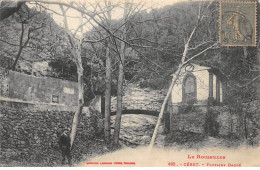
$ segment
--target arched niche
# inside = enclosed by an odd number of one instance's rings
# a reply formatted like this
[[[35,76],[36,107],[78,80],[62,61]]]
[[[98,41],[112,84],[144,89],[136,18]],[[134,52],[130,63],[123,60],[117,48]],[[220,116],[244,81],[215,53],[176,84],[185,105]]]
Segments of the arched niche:
[[[182,89],[182,101],[183,103],[187,103],[192,101],[193,102],[197,100],[197,83],[196,78],[192,73],[188,73],[184,78],[183,80]]]

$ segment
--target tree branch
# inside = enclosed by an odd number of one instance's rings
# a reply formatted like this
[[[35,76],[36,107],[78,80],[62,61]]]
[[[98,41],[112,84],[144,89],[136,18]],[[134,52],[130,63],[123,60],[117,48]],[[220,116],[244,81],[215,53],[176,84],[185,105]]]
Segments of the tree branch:
[[[238,88],[242,88],[246,87],[254,82],[260,78],[260,75],[254,78],[249,82],[243,85],[236,84],[236,86],[240,87]]]
[[[203,53],[217,45],[219,44],[217,43],[216,43],[212,45],[202,51],[195,55],[190,58],[184,62],[183,61],[183,65],[185,65],[192,60]]]

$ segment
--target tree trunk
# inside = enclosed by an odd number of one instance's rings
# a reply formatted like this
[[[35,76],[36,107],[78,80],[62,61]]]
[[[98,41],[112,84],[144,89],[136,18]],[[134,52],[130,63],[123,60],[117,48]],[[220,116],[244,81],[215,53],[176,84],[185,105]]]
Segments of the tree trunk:
[[[117,146],[119,143],[119,138],[121,122],[122,111],[123,93],[123,89],[124,73],[124,69],[125,51],[125,42],[121,41],[120,51],[119,72],[118,78],[117,97],[117,109],[115,122],[115,126],[113,140],[115,146]],[[124,13],[123,22],[126,22],[127,8],[128,7],[127,0],[125,2]],[[126,38],[126,25],[122,26],[122,39],[125,40]]]
[[[117,97],[117,109],[115,123],[114,136],[113,141],[115,145],[118,145],[119,143],[120,125],[121,123],[122,110],[123,94],[123,90],[124,72],[124,67],[125,53],[124,55],[125,44],[122,40],[121,42],[121,51],[120,49],[121,62],[119,62],[119,71],[118,80]]]
[[[247,124],[247,118],[246,113],[245,111],[243,117],[244,115],[244,129],[245,139],[249,138],[248,137]]]
[[[176,82],[179,78],[181,71],[182,68],[185,63],[185,59],[187,55],[189,46],[189,43],[194,33],[197,28],[197,25],[193,30],[193,31],[190,36],[186,44],[185,43],[184,51],[182,56],[181,63],[178,68],[175,76],[172,80],[171,84],[169,88],[166,96],[163,102],[159,115],[158,119],[153,135],[150,143],[149,148],[152,148],[154,144],[155,140],[159,127],[160,124],[162,120],[164,111],[170,95],[174,86]]]
[[[105,99],[105,114],[104,127],[104,131],[106,145],[110,143],[110,114],[111,108],[110,110],[111,104],[111,58],[110,53],[110,49],[109,45],[106,49],[106,82]]]
[[[82,64],[81,51],[81,47],[83,35],[83,31],[81,28],[81,35],[80,42],[76,44],[76,43],[73,38],[73,37],[68,28],[68,24],[67,20],[66,13],[62,5],[60,5],[61,10],[63,14],[64,19],[64,23],[71,48],[71,52],[74,59],[75,59],[75,63],[77,67],[78,81],[78,106],[77,110],[74,115],[71,131],[70,137],[71,141],[71,150],[76,136],[77,127],[80,115],[81,115],[83,106],[84,106],[84,92],[83,75],[84,69]],[[80,21],[80,26],[82,22],[82,16],[81,14]]]
[[[14,62],[12,66],[12,71],[15,71],[15,68],[20,57],[23,47],[21,46],[20,45],[19,50],[17,54]]]
[[[159,127],[160,123],[161,123],[162,119],[166,104],[167,104],[169,97],[175,84],[178,79],[183,65],[181,65],[183,64],[179,65],[178,70],[177,70],[175,78],[173,79],[169,88],[166,96],[163,102],[159,115],[158,119],[153,135],[150,143],[149,148],[152,148],[154,144],[155,140]]]
[[[15,68],[20,57],[23,49],[28,43],[29,41],[29,36],[27,40],[24,44],[25,45],[21,45],[19,48],[19,50],[15,60],[12,66],[12,70],[15,71]]]
[[[76,61],[77,70],[78,78],[78,108],[74,116],[73,121],[71,133],[70,137],[71,141],[71,148],[72,148],[76,135],[77,127],[79,120],[80,115],[81,115],[84,104],[84,87],[83,78],[84,68],[83,68],[81,55],[83,35],[83,29],[81,26],[81,30],[80,41],[77,48],[74,43],[73,47],[75,47],[71,50],[73,50],[74,57]],[[80,21],[79,25],[83,24],[82,23],[82,20],[83,16],[81,13]]]
[[[17,54],[14,62],[12,66],[12,70],[15,71],[15,68],[18,61],[20,57],[21,53],[23,49],[23,43],[24,29],[24,24],[22,21],[21,25],[22,31],[21,29],[20,42],[19,40],[20,43],[19,50]],[[26,43],[25,46],[27,45]],[[29,32],[28,33],[29,35]]]
[[[71,148],[72,148],[76,135],[77,127],[80,115],[81,115],[83,106],[84,104],[84,93],[83,76],[83,67],[82,65],[81,56],[78,56],[77,59],[78,59],[77,64],[78,81],[78,107],[76,113],[74,115],[71,131],[70,137],[71,141]]]
[[[164,100],[161,108],[156,126],[150,143],[149,148],[152,148],[154,144],[155,140],[158,130],[160,124],[162,120],[163,115],[165,108],[166,105],[168,101],[168,99],[176,82],[179,78],[181,71],[184,65],[188,63],[195,58],[206,51],[214,46],[214,45],[211,46],[193,56],[186,60],[189,49],[189,45],[191,40],[197,29],[201,20],[204,16],[205,15],[200,12],[199,13],[197,23],[193,29],[186,43],[185,42],[184,50],[182,55],[181,62],[176,72],[175,79],[174,77],[169,88],[166,96]],[[212,3],[214,1],[212,1],[208,4],[207,9],[208,9]]]
[[[105,78],[106,83],[105,96],[105,112],[104,127],[105,143],[108,144],[110,143],[110,134],[111,130],[110,125],[110,121],[111,103],[111,86],[112,80],[111,82],[112,68],[112,61],[110,53],[110,39],[108,39],[106,50],[106,80]],[[108,15],[107,19],[108,29],[110,29],[111,19],[111,3],[112,2],[108,1],[107,5],[108,10],[107,15]]]

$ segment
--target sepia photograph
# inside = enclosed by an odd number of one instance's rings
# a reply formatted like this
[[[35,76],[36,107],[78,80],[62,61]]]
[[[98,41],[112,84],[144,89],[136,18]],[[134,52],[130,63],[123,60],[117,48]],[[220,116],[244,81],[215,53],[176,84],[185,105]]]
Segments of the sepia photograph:
[[[0,0],[0,167],[153,167],[260,167],[260,37],[260,1],[256,0]]]

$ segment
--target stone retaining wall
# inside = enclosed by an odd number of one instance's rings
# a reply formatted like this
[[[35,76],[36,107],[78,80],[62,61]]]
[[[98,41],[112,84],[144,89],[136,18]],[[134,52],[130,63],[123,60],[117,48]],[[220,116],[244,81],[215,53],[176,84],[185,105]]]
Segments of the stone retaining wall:
[[[217,106],[197,105],[190,106],[188,105],[174,105],[168,106],[167,111],[170,115],[170,123],[167,125],[165,121],[165,126],[170,126],[170,131],[181,131],[192,132],[210,135],[211,136],[215,136],[230,137],[239,138],[247,136],[247,139],[251,140],[254,142],[258,142],[260,138],[260,117],[259,104],[253,103],[249,110],[244,110],[244,113],[235,113],[231,114],[229,110],[228,106]],[[167,127],[164,128],[167,129]]]
[[[35,163],[39,162],[43,163],[47,166],[55,166],[60,160],[60,154],[57,142],[57,131],[65,127],[71,128],[74,112],[68,111],[57,111],[53,110],[47,111],[30,110],[27,106],[20,103],[15,107],[13,102],[13,108],[0,106],[0,113],[2,116],[1,122],[2,126],[2,135],[1,156],[0,154],[1,163],[5,163],[7,164],[12,161],[27,162],[27,163],[31,162]],[[96,111],[92,111],[88,117],[86,115],[82,114],[78,126],[77,133],[74,147],[72,153],[74,160],[79,160],[84,155],[88,153],[90,148],[88,146],[89,141],[94,140],[96,136],[103,134],[103,122],[102,115]]]
[[[215,129],[217,130],[217,134],[220,136],[232,136],[238,138],[245,137],[246,135],[248,139],[252,137],[255,138],[255,137],[259,138],[260,136],[260,114],[259,105],[254,105],[257,103],[253,103],[253,105],[249,108],[251,109],[246,109],[246,107],[244,107],[243,112],[239,113],[240,112],[236,112],[232,114],[230,112],[228,106],[220,106],[210,107],[208,113],[212,115],[212,124],[216,126]]]
[[[171,108],[172,112],[170,114],[170,131],[185,131],[199,133],[205,133],[205,128],[204,128],[206,121],[207,107],[203,105],[201,106],[193,106],[193,108],[190,108],[183,106],[172,105]]]

